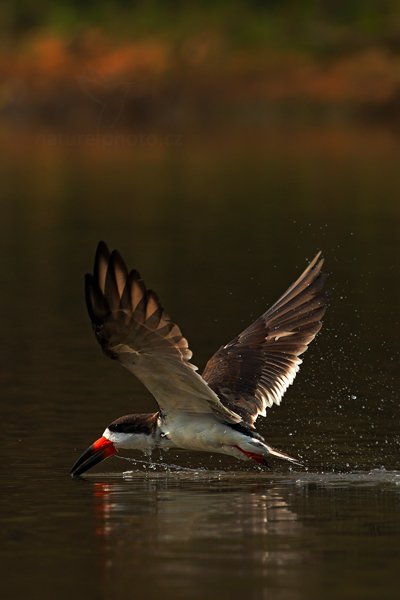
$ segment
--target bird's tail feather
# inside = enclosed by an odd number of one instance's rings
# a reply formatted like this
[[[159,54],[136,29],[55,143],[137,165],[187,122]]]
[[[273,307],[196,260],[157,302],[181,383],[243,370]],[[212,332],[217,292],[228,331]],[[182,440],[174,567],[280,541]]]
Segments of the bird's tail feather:
[[[301,462],[296,458],[290,456],[269,446],[260,440],[251,439],[253,440],[246,440],[247,442],[243,442],[239,445],[232,446],[248,459],[251,459],[262,465],[269,467],[269,458],[272,457],[287,461],[298,466],[303,466]],[[240,455],[236,457],[240,458]]]
[[[288,461],[299,466],[303,466],[303,464],[297,459],[292,457],[287,454],[277,450],[269,446],[267,446],[268,451],[268,455],[284,460]]]

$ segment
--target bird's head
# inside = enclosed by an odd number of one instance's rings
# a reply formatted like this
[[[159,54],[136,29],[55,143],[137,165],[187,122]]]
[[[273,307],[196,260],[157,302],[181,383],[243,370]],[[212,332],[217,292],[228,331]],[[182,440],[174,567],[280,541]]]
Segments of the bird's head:
[[[155,438],[157,426],[158,413],[153,414],[147,414],[127,415],[119,418],[112,422],[105,430],[102,436],[89,446],[74,464],[70,472],[72,476],[77,476],[81,475],[100,462],[116,454],[119,449],[124,449],[151,450],[155,444]]]

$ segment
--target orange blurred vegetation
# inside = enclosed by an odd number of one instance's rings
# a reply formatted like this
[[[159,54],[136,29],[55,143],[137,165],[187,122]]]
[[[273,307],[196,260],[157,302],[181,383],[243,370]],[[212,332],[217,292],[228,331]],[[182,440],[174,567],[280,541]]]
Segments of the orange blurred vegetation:
[[[330,113],[334,111],[345,114],[397,118],[400,114],[400,56],[376,46],[332,58],[321,58],[303,52],[265,48],[256,53],[239,49],[232,49],[221,36],[212,31],[194,36],[178,44],[161,37],[120,43],[111,40],[98,30],[90,29],[70,38],[48,34],[35,34],[16,49],[5,50],[0,57],[0,109],[3,114],[18,114],[34,120],[48,119],[69,125],[95,122],[99,117],[99,105],[102,111],[103,126],[132,122],[161,121],[172,114],[176,116],[220,115],[224,110],[239,111],[274,107],[279,112],[284,107],[286,117],[288,107],[317,108]]]

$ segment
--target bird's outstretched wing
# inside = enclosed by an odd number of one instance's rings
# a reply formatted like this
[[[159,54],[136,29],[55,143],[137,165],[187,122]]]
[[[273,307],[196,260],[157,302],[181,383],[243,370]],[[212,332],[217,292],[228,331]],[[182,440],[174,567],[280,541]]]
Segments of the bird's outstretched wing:
[[[286,390],[293,381],[302,361],[299,357],[307,348],[321,328],[321,321],[326,309],[326,299],[322,291],[326,275],[321,273],[323,261],[319,252],[299,278],[289,288],[274,305],[232,341],[218,350],[209,360],[202,375],[226,407],[240,415],[246,424],[252,426],[259,415],[265,416],[265,409],[275,403],[279,405]]]
[[[104,242],[100,242],[96,253],[93,275],[86,275],[85,284],[87,307],[97,339],[106,355],[118,360],[122,365],[138,377],[154,396],[162,411],[166,413],[177,410],[189,413],[214,413],[227,422],[235,423],[241,420],[239,416],[222,404],[215,393],[196,371],[196,367],[189,362],[192,354],[179,328],[164,311],[155,292],[147,290],[137,271],[133,270],[129,272],[123,260],[117,251],[110,252]]]

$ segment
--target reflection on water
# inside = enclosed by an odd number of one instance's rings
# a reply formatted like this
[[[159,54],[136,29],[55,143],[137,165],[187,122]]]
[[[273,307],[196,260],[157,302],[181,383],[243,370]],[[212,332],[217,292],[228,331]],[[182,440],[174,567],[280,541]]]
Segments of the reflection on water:
[[[151,585],[154,598],[168,590],[169,597],[187,597],[188,593],[200,598],[212,586],[214,596],[243,585],[243,574],[250,570],[248,576],[267,583],[272,576],[281,598],[287,597],[287,591],[295,587],[299,571],[290,572],[289,565],[306,561],[307,551],[291,543],[303,527],[279,489],[261,483],[214,479],[206,477],[197,478],[192,475],[184,479],[165,476],[158,478],[132,475],[129,483],[95,483],[94,488],[97,523],[96,532],[100,539],[107,581],[110,588],[123,587],[133,577],[136,585],[142,590],[146,583]],[[262,586],[256,584],[255,594],[248,590],[248,597],[262,597]]]
[[[396,511],[400,490],[400,472],[375,472],[333,476],[317,474],[281,476],[235,473],[142,473],[131,471],[124,474],[124,481],[101,481],[101,475],[93,485],[96,520],[95,528],[106,589],[122,596],[123,590],[133,584],[136,590],[146,590],[150,585],[152,597],[184,598],[188,597],[201,598],[208,594],[214,597],[229,593],[236,597],[243,594],[252,599],[276,598],[321,597],[324,578],[331,579],[332,588],[324,591],[326,598],[351,597],[349,582],[351,578],[359,593],[377,593],[378,581],[370,580],[370,590],[362,578],[353,572],[362,555],[370,562],[385,554],[385,572],[390,575],[394,563],[390,553],[400,538],[400,514]],[[367,546],[354,552],[358,531],[362,531]],[[387,546],[380,548],[367,540],[370,534]],[[381,515],[374,504],[379,499],[386,513]],[[338,570],[342,573],[339,579],[334,575]],[[370,493],[376,485],[379,493]]]

